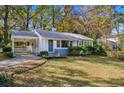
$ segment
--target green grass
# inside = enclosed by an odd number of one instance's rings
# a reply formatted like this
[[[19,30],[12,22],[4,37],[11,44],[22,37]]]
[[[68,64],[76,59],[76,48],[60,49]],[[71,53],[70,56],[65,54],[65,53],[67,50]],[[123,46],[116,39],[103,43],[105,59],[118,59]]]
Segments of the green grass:
[[[50,59],[45,63],[35,63],[37,62],[27,63],[23,64],[14,66],[9,68],[9,71],[12,72],[18,72],[18,70],[23,73],[18,73],[14,74],[14,85],[17,86],[47,86],[51,87],[60,86],[72,86],[76,87],[83,86],[124,86],[124,62],[117,59],[104,58],[97,56],[86,56],[84,57],[71,57],[63,58],[55,59],[57,58]],[[33,66],[33,69],[29,69],[32,68]],[[39,59],[38,61],[40,61]]]

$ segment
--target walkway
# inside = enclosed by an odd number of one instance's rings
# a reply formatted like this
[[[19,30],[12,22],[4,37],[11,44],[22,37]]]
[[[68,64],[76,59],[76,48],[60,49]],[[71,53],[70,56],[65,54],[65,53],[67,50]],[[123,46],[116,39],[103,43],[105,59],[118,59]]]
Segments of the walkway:
[[[38,60],[40,59],[40,57],[33,55],[18,55],[14,58],[2,61],[0,61],[0,67],[6,67],[17,64],[27,62]]]

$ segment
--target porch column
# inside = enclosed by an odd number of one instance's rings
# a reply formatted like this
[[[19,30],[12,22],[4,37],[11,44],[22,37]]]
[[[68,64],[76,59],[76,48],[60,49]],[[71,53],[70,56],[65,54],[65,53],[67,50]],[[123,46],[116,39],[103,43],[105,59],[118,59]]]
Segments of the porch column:
[[[90,43],[90,41],[88,41],[88,45],[91,46]]]
[[[77,41],[77,47],[78,45],[78,39]]]
[[[92,43],[92,48],[93,46],[93,41]]]
[[[60,49],[62,47],[61,40],[60,41]]]
[[[12,38],[12,53],[14,53],[14,38]]]
[[[38,47],[37,38],[36,40],[36,52],[35,50],[37,56],[38,53]]]
[[[70,48],[70,42],[72,41],[69,41],[68,45]]]

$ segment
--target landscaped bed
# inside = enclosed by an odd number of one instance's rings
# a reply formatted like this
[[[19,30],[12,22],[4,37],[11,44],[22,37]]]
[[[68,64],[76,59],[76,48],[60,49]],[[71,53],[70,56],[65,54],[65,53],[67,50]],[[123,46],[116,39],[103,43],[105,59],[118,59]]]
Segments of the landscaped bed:
[[[19,72],[17,71],[19,67],[20,72],[22,69],[22,71],[23,72],[14,74],[14,78],[13,76],[14,82],[14,86],[53,86],[51,87],[60,86],[100,86],[124,86],[124,62],[117,59],[111,59],[106,57],[94,56],[87,56],[83,57],[71,57],[56,59],[48,59],[45,63],[41,65],[37,64],[39,66],[33,65],[36,66],[31,69],[30,67],[32,66],[29,66],[29,70],[23,71],[24,69],[22,64],[21,68],[20,66],[14,66],[9,68],[9,73],[10,71],[15,72]],[[24,65],[27,69],[28,67],[25,66],[29,64],[28,63]]]

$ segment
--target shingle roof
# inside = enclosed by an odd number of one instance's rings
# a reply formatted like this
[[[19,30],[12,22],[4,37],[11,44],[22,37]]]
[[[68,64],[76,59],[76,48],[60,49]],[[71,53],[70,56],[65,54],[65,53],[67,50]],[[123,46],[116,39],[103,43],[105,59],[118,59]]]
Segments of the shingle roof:
[[[62,34],[64,33],[56,32],[49,31],[39,30],[35,30],[43,37],[49,38],[60,39],[68,39],[72,40],[77,39],[79,38],[74,38],[73,36],[67,35]]]
[[[39,33],[42,37],[49,38],[59,39],[68,40],[94,40],[90,38],[79,34],[66,33],[60,32],[55,32],[42,30],[36,29],[38,30],[34,30],[38,32],[36,33]],[[23,36],[34,37],[38,37],[35,33],[34,31],[12,31],[11,35],[14,36],[12,35],[17,36]]]
[[[37,36],[34,32],[30,31],[12,31],[11,35],[20,36],[24,36],[33,37],[37,37]]]
[[[83,40],[91,40],[92,42],[93,39],[80,34],[67,33],[63,33],[63,34],[67,34],[77,38]]]
[[[87,37],[79,34],[66,33],[60,32],[55,32],[42,30],[36,30],[42,37],[53,38],[60,39],[64,39],[77,40],[94,40],[92,39]]]

